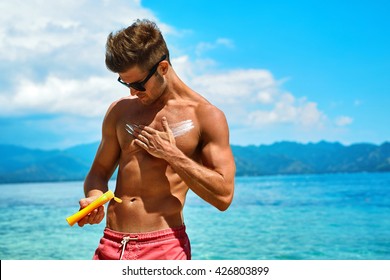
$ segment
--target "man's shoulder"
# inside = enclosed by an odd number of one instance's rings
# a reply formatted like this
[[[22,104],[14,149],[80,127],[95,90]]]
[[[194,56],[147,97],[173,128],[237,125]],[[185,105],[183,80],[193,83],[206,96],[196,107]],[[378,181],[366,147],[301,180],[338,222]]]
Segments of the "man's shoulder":
[[[124,97],[112,102],[107,110],[106,114],[106,118],[109,117],[115,118],[120,117],[123,113],[127,111],[127,112],[131,111],[135,108],[139,102],[135,98],[129,97]]]
[[[208,115],[220,114],[224,114],[221,109],[220,109],[215,105],[207,101],[203,102],[199,102],[196,107],[196,112],[201,115],[205,114]]]
[[[194,91],[192,91],[190,102],[191,103],[197,108],[197,110],[201,112],[211,110],[216,111],[220,111],[217,106],[212,103],[205,97],[198,93]]]
[[[112,110],[116,111],[119,110],[120,110],[126,107],[127,108],[137,106],[139,103],[137,99],[130,96],[126,97],[123,97],[112,102],[109,107],[109,111]]]
[[[129,105],[139,103],[137,98],[130,96],[126,96],[118,99],[113,102],[112,103],[112,104],[117,106],[124,105],[128,106]]]

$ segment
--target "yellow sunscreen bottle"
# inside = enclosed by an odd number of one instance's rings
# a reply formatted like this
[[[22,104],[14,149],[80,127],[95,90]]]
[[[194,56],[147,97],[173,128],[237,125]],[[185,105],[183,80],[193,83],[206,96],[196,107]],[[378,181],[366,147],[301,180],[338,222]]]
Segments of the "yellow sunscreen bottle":
[[[122,200],[114,196],[114,193],[110,190],[109,190],[98,198],[92,202],[87,206],[79,211],[72,215],[67,218],[66,219],[69,225],[72,226],[91,212],[95,209],[109,201],[110,201],[113,197],[116,202],[121,203],[122,203]]]

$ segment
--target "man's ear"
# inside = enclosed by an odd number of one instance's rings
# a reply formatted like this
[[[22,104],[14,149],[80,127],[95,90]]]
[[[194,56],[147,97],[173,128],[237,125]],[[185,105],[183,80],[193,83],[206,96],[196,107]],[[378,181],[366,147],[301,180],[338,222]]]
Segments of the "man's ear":
[[[169,66],[169,62],[165,60],[161,62],[160,63],[158,68],[160,75],[165,75],[167,73]]]

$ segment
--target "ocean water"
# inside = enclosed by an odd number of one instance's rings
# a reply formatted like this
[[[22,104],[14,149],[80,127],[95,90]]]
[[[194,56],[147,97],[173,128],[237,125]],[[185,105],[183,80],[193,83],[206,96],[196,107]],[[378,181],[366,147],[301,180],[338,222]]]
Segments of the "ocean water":
[[[390,260],[390,173],[361,174],[343,174],[276,176],[237,178],[234,201],[227,211],[221,212],[204,202],[192,193],[188,196],[184,213],[188,233],[191,240],[193,259],[206,260],[344,260]],[[82,182],[63,182],[59,183],[9,184],[0,185],[0,260],[90,260],[104,230],[104,224],[82,227],[70,227],[64,219],[78,210],[78,201],[82,194]],[[115,182],[110,182],[112,190]]]

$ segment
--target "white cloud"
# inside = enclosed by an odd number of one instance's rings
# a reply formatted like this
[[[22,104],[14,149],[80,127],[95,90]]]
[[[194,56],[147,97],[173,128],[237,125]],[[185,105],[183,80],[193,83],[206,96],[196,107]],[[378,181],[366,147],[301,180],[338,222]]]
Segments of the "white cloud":
[[[213,73],[206,73],[192,78],[191,84],[199,90],[203,94],[215,102],[222,103],[234,103],[241,100],[245,100],[247,102],[254,102],[260,97],[256,96],[263,91],[269,90],[269,93],[273,92],[277,86],[277,82],[273,78],[271,73],[267,70],[253,69],[239,69],[235,70],[231,70],[215,74]]]
[[[239,69],[213,74],[205,74],[191,78],[190,85],[198,92],[202,94],[206,97],[213,103],[222,108],[227,114],[232,124],[249,125],[255,127],[260,127],[268,125],[289,124],[300,126],[315,127],[321,127],[324,123],[327,117],[318,108],[316,103],[309,101],[305,98],[295,98],[292,93],[287,92],[282,89],[282,82],[276,80],[270,72],[266,70],[256,69]]]
[[[313,126],[318,127],[322,126],[325,119],[324,114],[318,110],[316,103],[312,102],[307,102],[304,98],[297,101],[297,103],[295,99],[291,94],[286,93],[279,96],[277,101],[270,110],[257,110],[249,113],[249,119],[250,123],[254,126],[261,126],[277,124],[294,124],[300,126]]]
[[[33,67],[40,70],[44,67],[51,67],[44,72],[61,71],[62,67],[66,70],[99,66],[103,68],[102,62],[104,55],[105,39],[109,32],[127,26],[138,17],[156,19],[151,11],[141,7],[139,1],[128,1],[120,0],[116,1],[70,0],[55,1],[45,0],[26,1],[16,0],[14,1],[1,1],[0,8],[2,15],[0,19],[0,61],[7,63],[14,67],[20,67],[21,74],[26,74],[23,68]],[[165,29],[170,30],[165,24]]]
[[[188,82],[194,75],[192,64],[188,56],[179,56],[181,57],[172,58],[172,63],[173,67],[175,70],[179,75],[183,81]]]
[[[268,89],[266,90],[261,90],[257,95],[257,99],[260,103],[265,104],[271,104],[273,102],[275,93],[274,93],[272,89]]]
[[[353,123],[353,119],[351,117],[347,116],[339,116],[335,121],[336,126],[343,127],[343,126],[347,126]]]
[[[197,44],[196,49],[195,51],[198,56],[200,56],[205,52],[209,51],[210,50],[216,49],[222,46],[222,47],[229,48],[234,48],[234,44],[233,41],[227,38],[219,38],[214,41],[216,42],[201,42]]]
[[[119,0],[115,1],[71,0],[52,1],[48,0],[22,1],[1,1],[0,6],[2,13],[0,20],[0,62],[7,72],[2,74],[2,79],[7,81],[6,85],[0,85],[0,99],[1,115],[54,114],[59,113],[86,116],[97,116],[103,114],[110,102],[118,98],[118,93],[122,93],[116,84],[114,79],[106,69],[104,63],[104,51],[106,38],[109,32],[117,30],[130,24],[137,18],[148,18],[156,20],[152,12],[140,6],[140,1],[135,0],[129,1]],[[175,30],[165,24],[161,24],[160,28],[169,34]]]
[[[113,77],[98,77],[92,76],[85,80],[68,79],[68,80],[53,76],[49,76],[43,83],[38,83],[30,81],[22,81],[16,89],[14,94],[10,96],[4,95],[0,96],[0,104],[8,104],[0,114],[7,115],[49,114],[66,114],[84,116],[90,117],[103,115],[112,101],[118,99],[120,93],[128,94],[127,89],[118,86]]]

